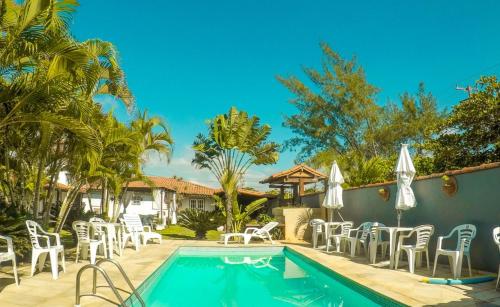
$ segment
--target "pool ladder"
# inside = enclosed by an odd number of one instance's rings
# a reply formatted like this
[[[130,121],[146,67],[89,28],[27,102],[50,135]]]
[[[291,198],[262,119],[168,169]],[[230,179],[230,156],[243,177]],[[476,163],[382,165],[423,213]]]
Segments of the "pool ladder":
[[[80,307],[80,303],[81,297],[86,296],[92,296],[97,297],[119,306],[126,306],[124,301],[118,290],[135,296],[142,307],[147,306],[133,285],[120,264],[116,261],[111,259],[100,259],[94,264],[88,264],[84,266],[78,271],[76,279],[76,290],[75,307]],[[126,281],[132,292],[127,291],[123,289],[116,287],[104,269],[100,265],[105,262],[109,262],[115,265],[115,266],[120,272],[125,281]],[[84,294],[80,294],[80,286],[81,274],[88,269],[93,269],[93,282],[92,293]],[[111,288],[117,299],[118,299],[119,303],[113,301],[103,296],[97,294],[97,287],[104,287]],[[106,281],[108,285],[97,286],[97,271],[99,271]]]

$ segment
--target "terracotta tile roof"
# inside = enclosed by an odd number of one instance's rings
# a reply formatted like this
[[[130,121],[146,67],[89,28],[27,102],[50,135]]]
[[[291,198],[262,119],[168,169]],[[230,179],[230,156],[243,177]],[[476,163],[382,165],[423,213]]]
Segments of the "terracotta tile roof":
[[[69,190],[69,186],[66,185],[58,182],[56,183],[54,188],[60,190],[64,191],[68,191]],[[44,186],[47,190],[49,186],[49,184],[46,184],[46,185]]]
[[[181,180],[176,178],[172,178],[155,176],[147,176],[151,182],[153,187],[158,187],[163,188],[183,194],[212,196],[216,191],[216,189],[209,187],[204,186],[187,181]],[[128,188],[150,188],[150,185],[143,181],[134,181],[129,183]]]
[[[308,172],[315,176],[319,179],[326,179],[327,177],[326,175],[304,164],[299,164],[287,170],[282,171],[272,175],[264,180],[260,181],[260,183],[270,183],[276,180],[281,178],[286,177],[296,172],[303,171]]]

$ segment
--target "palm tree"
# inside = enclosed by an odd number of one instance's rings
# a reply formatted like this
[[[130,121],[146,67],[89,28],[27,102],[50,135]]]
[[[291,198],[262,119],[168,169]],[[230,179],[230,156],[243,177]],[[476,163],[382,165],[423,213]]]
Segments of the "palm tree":
[[[192,163],[200,168],[208,169],[216,178],[220,184],[225,194],[226,231],[231,231],[233,222],[233,209],[237,204],[236,200],[238,184],[251,165],[263,165],[276,163],[279,157],[278,152],[279,145],[273,142],[266,141],[272,129],[269,125],[261,125],[258,116],[249,117],[247,113],[232,107],[227,114],[217,115],[209,124],[209,131],[208,136],[201,134],[197,136],[193,144],[195,155]]]

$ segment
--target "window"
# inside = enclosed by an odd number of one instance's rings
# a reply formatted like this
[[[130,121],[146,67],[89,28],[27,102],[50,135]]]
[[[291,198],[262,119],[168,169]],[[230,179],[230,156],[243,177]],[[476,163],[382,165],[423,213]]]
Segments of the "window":
[[[132,203],[132,205],[137,205],[137,206],[141,205],[142,197],[138,196],[133,196]]]
[[[191,209],[204,210],[205,210],[205,200],[203,199],[190,199],[189,206]]]

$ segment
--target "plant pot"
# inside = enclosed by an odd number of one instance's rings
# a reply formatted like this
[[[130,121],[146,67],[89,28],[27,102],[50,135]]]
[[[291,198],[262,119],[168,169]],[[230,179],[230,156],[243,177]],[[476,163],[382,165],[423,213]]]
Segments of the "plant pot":
[[[378,193],[381,198],[386,202],[390,199],[390,191],[387,186],[382,188],[378,189]]]
[[[455,177],[446,175],[442,177],[442,184],[441,188],[444,193],[450,197],[454,195],[458,190],[458,185]]]

